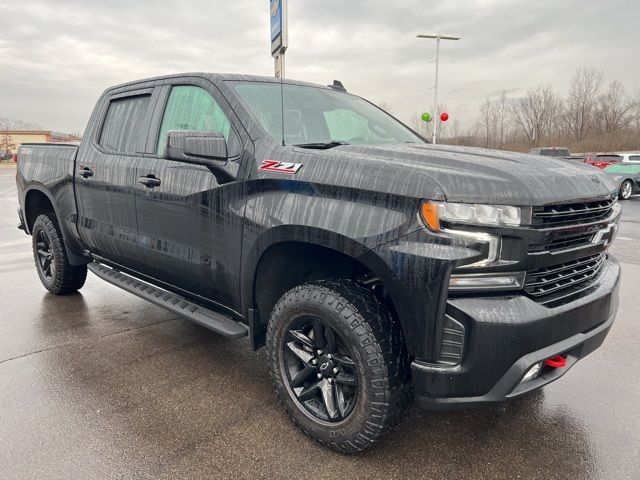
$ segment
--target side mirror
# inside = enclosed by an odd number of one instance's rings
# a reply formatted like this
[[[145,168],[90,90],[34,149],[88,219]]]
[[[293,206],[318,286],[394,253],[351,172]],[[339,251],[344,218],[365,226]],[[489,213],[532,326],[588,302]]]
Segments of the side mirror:
[[[207,166],[220,166],[225,164],[228,159],[228,154],[226,141],[223,134],[219,132],[199,131],[169,131],[167,138],[167,143],[165,147],[164,157],[168,159]]]

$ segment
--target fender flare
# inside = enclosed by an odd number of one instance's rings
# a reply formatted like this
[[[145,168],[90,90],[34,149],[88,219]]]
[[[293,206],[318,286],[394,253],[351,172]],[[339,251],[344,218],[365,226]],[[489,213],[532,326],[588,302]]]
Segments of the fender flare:
[[[70,264],[75,266],[80,265],[86,265],[93,260],[82,254],[82,247],[69,230],[67,222],[60,216],[59,211],[54,198],[49,191],[43,185],[35,183],[30,185],[26,188],[20,201],[25,221],[25,229],[28,234],[31,235],[30,227],[28,223],[27,198],[30,192],[36,191],[45,195],[51,204],[58,221],[62,235],[67,256]],[[72,245],[77,248],[78,251],[74,251]],[[76,217],[75,213],[71,216]]]
[[[276,245],[286,242],[304,243],[330,249],[354,259],[363,265],[382,281],[385,286],[393,280],[393,273],[386,262],[375,252],[376,245],[367,245],[345,236],[315,227],[295,225],[280,225],[272,228],[262,233],[253,243],[250,250],[243,257],[241,268],[241,287],[243,311],[248,312],[254,308],[255,290],[255,280],[258,267],[263,256],[268,249]],[[397,300],[392,292],[387,289],[395,306]]]

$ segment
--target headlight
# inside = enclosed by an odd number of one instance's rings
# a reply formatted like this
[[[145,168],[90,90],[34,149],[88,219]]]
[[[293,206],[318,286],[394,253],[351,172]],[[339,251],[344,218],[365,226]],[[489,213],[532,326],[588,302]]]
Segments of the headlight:
[[[425,201],[421,205],[420,211],[422,219],[432,231],[440,231],[440,222],[443,221],[454,223],[493,226],[519,226],[529,222],[530,211],[517,206],[491,205]]]

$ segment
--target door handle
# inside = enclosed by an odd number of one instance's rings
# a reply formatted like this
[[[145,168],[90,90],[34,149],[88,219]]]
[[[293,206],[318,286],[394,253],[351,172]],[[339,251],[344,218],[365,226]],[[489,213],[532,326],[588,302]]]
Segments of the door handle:
[[[93,176],[93,172],[89,167],[85,167],[81,165],[78,170],[77,172],[80,177],[87,178]]]
[[[152,175],[149,176],[141,177],[140,177],[138,181],[140,183],[144,185],[149,188],[153,188],[157,187],[161,185],[161,180]]]

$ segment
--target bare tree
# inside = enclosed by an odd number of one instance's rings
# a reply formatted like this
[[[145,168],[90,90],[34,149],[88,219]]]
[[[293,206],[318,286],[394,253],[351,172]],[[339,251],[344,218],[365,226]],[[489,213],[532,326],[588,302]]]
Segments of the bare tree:
[[[504,147],[505,135],[509,112],[508,109],[508,101],[506,96],[506,92],[503,90],[501,93],[496,106],[496,110],[498,126],[498,148],[501,149]]]
[[[489,148],[492,144],[495,127],[494,123],[495,119],[495,107],[488,97],[480,107],[480,115],[478,128],[483,139],[484,147]]]
[[[625,89],[620,81],[614,81],[609,84],[608,90],[598,98],[597,117],[605,134],[615,134],[625,127],[632,123],[635,105],[626,93]]]
[[[438,105],[437,111],[441,113],[435,118],[432,119],[432,122],[438,122],[437,130],[437,134],[438,138],[444,138],[447,136],[448,126],[450,123],[450,119],[446,121],[441,121],[440,117],[444,112],[448,112],[447,106],[444,102]]]
[[[460,122],[458,119],[454,119],[452,123],[452,128],[451,137],[456,139],[460,137],[460,133],[461,129]]]
[[[415,113],[412,118],[412,126],[414,130],[422,136],[426,138],[430,138],[430,130],[431,122],[426,122],[422,120],[422,113]],[[433,119],[430,121],[434,121]]]
[[[582,67],[577,70],[572,79],[570,84],[568,96],[566,100],[565,119],[569,132],[577,143],[582,142],[589,133],[596,121],[596,117],[597,101],[599,92],[603,83],[603,74],[593,68]]]
[[[572,151],[595,152],[625,150],[640,150],[640,89],[629,95],[620,81],[613,81],[604,87],[601,74],[595,70],[583,68],[577,70],[572,80],[568,97],[564,99],[554,93],[550,87],[540,85],[531,89],[521,98],[508,98],[504,90],[495,101],[488,98],[480,105],[477,119],[470,131],[459,133],[449,140],[455,143],[524,151],[543,142],[569,147]]]
[[[632,122],[634,123],[637,136],[640,135],[640,90],[638,90],[634,93],[632,102],[634,106],[632,116]]]
[[[517,99],[511,104],[510,111],[516,125],[526,137],[530,147],[536,146],[546,134],[558,110],[560,102],[550,87],[543,85],[537,87],[529,90],[525,96]]]
[[[16,147],[11,136],[8,132],[10,129],[9,124],[7,119],[0,118],[0,153],[3,153],[7,151],[13,151]]]
[[[33,122],[27,121],[6,117],[0,117],[0,130],[35,130],[43,128],[38,124]]]

